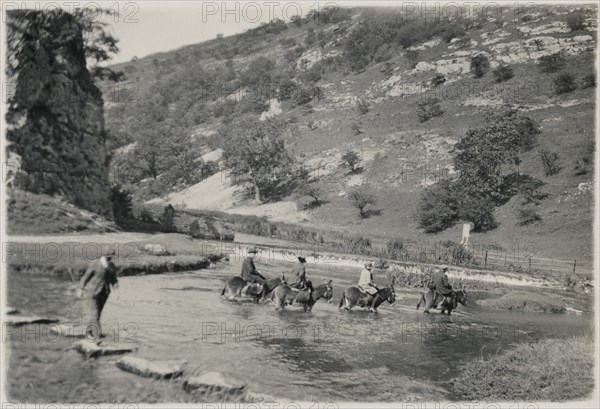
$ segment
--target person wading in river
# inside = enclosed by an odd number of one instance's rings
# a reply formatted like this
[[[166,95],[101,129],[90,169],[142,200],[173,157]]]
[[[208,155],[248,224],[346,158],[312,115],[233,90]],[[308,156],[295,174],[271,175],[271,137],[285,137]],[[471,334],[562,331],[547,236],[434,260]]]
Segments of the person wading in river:
[[[306,277],[305,265],[306,261],[305,257],[298,256],[298,262],[295,263],[291,270],[290,275],[295,278],[295,282],[290,285],[290,287],[299,289],[304,290],[308,288],[308,281]]]
[[[242,265],[241,272],[241,276],[246,282],[251,283],[256,283],[263,284],[266,282],[266,278],[257,271],[254,263],[254,259],[259,251],[255,246],[248,248],[248,256],[243,260]]]
[[[440,302],[441,303],[443,302],[444,298],[448,298],[448,303],[451,303],[455,295],[451,285],[449,283],[447,275],[448,267],[444,266],[441,270],[437,268],[432,277],[433,281],[434,298],[433,296],[434,303],[434,307],[436,307],[438,303],[436,300],[438,293],[444,296]]]
[[[359,290],[367,294],[369,298],[373,298],[370,309],[372,312],[376,312],[374,306],[379,297],[377,285],[373,281],[372,271],[373,263],[371,262],[365,264],[364,268],[361,272],[359,280],[358,285]]]
[[[110,294],[112,289],[118,290],[117,268],[112,261],[115,254],[115,250],[111,250],[97,260],[91,263],[82,277],[80,283],[77,293],[78,298],[84,298],[84,308],[88,319],[88,323],[86,327],[86,338],[89,334],[94,341],[98,341],[102,334],[100,322],[101,313]],[[87,286],[89,290],[85,291]]]

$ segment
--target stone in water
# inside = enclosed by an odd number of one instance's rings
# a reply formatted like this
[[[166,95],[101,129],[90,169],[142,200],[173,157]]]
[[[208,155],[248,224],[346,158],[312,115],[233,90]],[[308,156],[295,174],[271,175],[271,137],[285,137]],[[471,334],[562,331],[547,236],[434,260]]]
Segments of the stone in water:
[[[116,362],[117,367],[125,371],[130,372],[145,377],[150,377],[158,379],[163,379],[176,378],[182,375],[183,371],[181,367],[181,363],[177,363],[172,361],[151,361],[141,358],[128,356],[120,359]]]

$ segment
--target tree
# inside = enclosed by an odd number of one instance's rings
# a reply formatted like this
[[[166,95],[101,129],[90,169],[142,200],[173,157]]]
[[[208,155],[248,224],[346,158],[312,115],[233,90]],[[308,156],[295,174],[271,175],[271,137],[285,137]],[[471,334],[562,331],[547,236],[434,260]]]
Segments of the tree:
[[[341,158],[350,169],[351,172],[354,173],[358,170],[357,165],[360,163],[361,159],[356,151],[348,150]]]
[[[117,72],[101,64],[108,61],[119,52],[118,39],[111,34],[107,29],[110,25],[98,17],[102,15],[106,15],[110,16],[114,14],[113,10],[99,8],[87,7],[77,8],[72,14],[81,26],[83,35],[85,56],[88,63],[88,69],[93,79],[107,79],[113,81],[118,81],[124,76],[123,72]]]
[[[293,186],[302,171],[297,165],[286,149],[283,137],[286,126],[282,121],[270,119],[263,122],[250,117],[241,117],[222,130],[223,142],[223,158],[225,167],[230,170],[236,184],[249,182],[251,186],[250,191],[254,193],[255,199],[259,203],[264,199],[271,199],[279,189]]]
[[[471,62],[470,66],[471,70],[477,78],[481,77],[489,70],[490,66],[489,60],[484,54],[480,54],[471,58]]]
[[[298,193],[303,196],[308,196],[313,198],[312,207],[318,206],[322,203],[320,199],[323,195],[323,191],[319,186],[314,183],[310,183],[306,181],[299,187]]]
[[[426,100],[418,103],[417,111],[417,115],[420,122],[424,122],[434,117],[441,116],[444,112],[440,105],[440,100],[437,98],[429,98]]]
[[[458,220],[458,205],[457,198],[450,180],[445,179],[427,188],[422,195],[418,209],[417,216],[421,227],[428,233],[435,233],[446,229],[455,225]]]
[[[475,223],[475,231],[485,231],[495,228],[494,208],[505,203],[514,195],[521,192],[525,183],[532,189],[536,199],[544,197],[538,191],[542,182],[529,176],[513,173],[506,175],[502,173],[503,165],[520,163],[519,154],[535,147],[536,135],[540,132],[537,126],[529,117],[521,116],[516,109],[508,109],[498,112],[493,111],[485,117],[486,127],[469,129],[464,137],[455,145],[456,153],[454,160],[454,167],[458,173],[457,179],[443,181],[427,189],[422,196],[419,208],[419,222],[426,232],[435,232],[443,230],[453,225],[460,219]]]
[[[567,18],[566,22],[571,31],[577,31],[582,30],[585,28],[586,18],[585,20],[585,15],[581,13],[571,13]]]
[[[244,85],[251,87],[256,87],[258,88],[271,85],[272,75],[275,68],[275,63],[267,57],[260,56],[250,62],[247,69],[241,73],[241,79]]]
[[[504,65],[500,65],[495,69],[493,70],[493,74],[496,78],[496,82],[503,82],[508,80],[512,78],[514,74],[513,75],[513,70],[508,66]]]
[[[558,163],[559,158],[557,152],[551,152],[543,148],[540,152],[540,159],[546,176],[552,176],[558,173],[561,169]]]
[[[348,198],[350,199],[352,206],[358,209],[360,214],[361,218],[366,218],[367,214],[364,210],[366,206],[371,205],[376,205],[376,199],[374,195],[365,188],[359,188],[349,193]]]
[[[566,59],[563,52],[559,51],[559,52],[553,54],[542,56],[538,60],[540,67],[543,72],[555,72],[559,70],[563,67],[566,62]]]
[[[558,95],[565,93],[569,93],[576,90],[577,86],[575,79],[573,75],[569,73],[562,73],[557,76],[554,80],[555,89],[555,93]]]

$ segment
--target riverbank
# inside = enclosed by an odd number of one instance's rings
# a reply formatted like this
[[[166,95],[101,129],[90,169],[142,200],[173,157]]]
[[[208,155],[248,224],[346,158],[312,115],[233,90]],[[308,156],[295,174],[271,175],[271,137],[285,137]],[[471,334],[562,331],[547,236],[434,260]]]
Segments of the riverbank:
[[[501,355],[492,356],[488,359],[471,361],[462,366],[460,376],[450,381],[455,390],[466,399],[472,400],[501,401],[510,400],[515,401],[564,401],[589,398],[594,389],[594,338],[592,334],[559,340],[548,339],[533,343],[524,343]]]
[[[227,256],[219,252],[218,248],[193,240],[190,236],[174,233],[166,234],[110,233],[103,235],[83,235],[10,237],[6,247],[7,264],[11,270],[21,272],[47,273],[60,276],[73,281],[77,279],[84,273],[90,262],[96,260],[103,254],[111,250],[115,251],[114,261],[120,276],[125,276],[190,271],[207,268]]]
[[[176,271],[187,271],[205,268],[223,258],[234,257],[238,259],[245,257],[246,242],[224,242],[196,240],[184,234],[172,233],[155,234],[131,232],[82,235],[22,236],[9,237],[6,253],[9,266],[19,271],[33,270],[63,275],[67,278],[82,274],[89,262],[107,250],[114,249],[117,253],[115,260],[121,275],[153,274]],[[280,243],[264,243],[258,260],[296,262],[296,255],[305,255],[309,264],[340,267],[361,268],[366,261],[373,261],[377,269],[385,272],[389,279],[394,276],[399,287],[424,288],[433,269],[440,266],[435,264],[392,260],[349,254],[337,254],[329,251],[307,252],[301,248],[291,248]],[[564,281],[557,277],[536,277],[526,273],[515,273],[449,266],[448,277],[460,287],[490,291],[507,286],[543,288],[566,288]],[[146,250],[146,246],[162,247],[165,251],[162,255]],[[589,292],[594,288],[588,283],[585,288],[569,287],[573,291]]]

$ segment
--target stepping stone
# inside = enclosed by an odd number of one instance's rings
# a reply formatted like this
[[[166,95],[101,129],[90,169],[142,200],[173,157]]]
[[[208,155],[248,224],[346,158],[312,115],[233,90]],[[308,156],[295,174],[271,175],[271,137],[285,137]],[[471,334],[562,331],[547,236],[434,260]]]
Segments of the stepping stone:
[[[59,319],[44,318],[46,317],[25,316],[9,315],[4,317],[3,316],[3,321],[9,325],[18,326],[26,325],[31,324],[50,324],[59,322]]]
[[[247,392],[245,383],[229,377],[225,377],[223,374],[216,372],[209,372],[197,377],[192,377],[185,381],[183,386],[185,391],[196,393],[201,395],[209,401],[219,401],[238,400],[243,398]]]
[[[77,338],[82,339],[86,337],[85,330],[85,326],[73,324],[59,324],[50,328],[50,332],[53,334],[66,337]]]
[[[11,307],[7,307],[5,314],[8,315],[19,314],[20,312],[20,310]]]
[[[165,361],[151,361],[137,357],[128,356],[120,359],[116,362],[117,367],[127,372],[130,372],[140,376],[158,379],[164,379],[177,378],[183,374],[182,366],[183,362]]]
[[[104,344],[100,341],[99,342],[88,340],[77,341],[74,345],[74,348],[88,357],[95,357],[107,355],[111,355],[128,353],[134,351],[134,348],[126,347]]]

